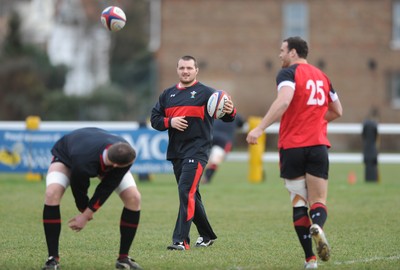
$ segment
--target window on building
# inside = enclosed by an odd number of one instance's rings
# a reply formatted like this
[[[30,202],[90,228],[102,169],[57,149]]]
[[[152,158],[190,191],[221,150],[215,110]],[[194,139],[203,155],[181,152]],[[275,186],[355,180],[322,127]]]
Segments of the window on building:
[[[400,72],[395,72],[391,74],[390,75],[390,90],[389,88],[391,102],[393,107],[397,109],[400,109]]]
[[[287,3],[283,4],[283,39],[293,36],[299,36],[308,41],[308,8],[307,3],[303,2],[293,2],[291,3]]]
[[[392,31],[392,48],[395,49],[400,49],[400,1],[397,1],[393,2],[393,7],[392,24],[393,22]]]

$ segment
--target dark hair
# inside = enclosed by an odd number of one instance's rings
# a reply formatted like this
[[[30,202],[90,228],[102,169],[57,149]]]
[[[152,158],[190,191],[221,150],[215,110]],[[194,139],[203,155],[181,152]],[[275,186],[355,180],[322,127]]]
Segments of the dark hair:
[[[132,148],[130,144],[122,142],[118,142],[111,145],[108,149],[108,158],[110,161],[119,165],[123,165],[132,163],[135,159],[136,157],[136,153],[134,149]]]
[[[288,43],[288,51],[295,49],[299,57],[302,58],[306,59],[308,55],[308,47],[307,42],[300,37],[296,36],[297,37],[289,37],[283,41]]]
[[[194,61],[195,68],[198,68],[197,61],[195,57],[188,55],[184,55],[186,56],[182,56],[179,60],[189,61],[192,60]]]

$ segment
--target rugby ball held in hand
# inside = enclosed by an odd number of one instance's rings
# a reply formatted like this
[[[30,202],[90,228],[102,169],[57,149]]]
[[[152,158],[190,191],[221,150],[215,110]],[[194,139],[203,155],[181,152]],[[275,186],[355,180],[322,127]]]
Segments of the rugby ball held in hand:
[[[223,108],[225,103],[229,98],[226,92],[219,90],[215,92],[210,96],[210,97],[207,104],[207,110],[209,115],[215,119],[217,119],[222,118],[225,114],[225,112],[223,112]]]

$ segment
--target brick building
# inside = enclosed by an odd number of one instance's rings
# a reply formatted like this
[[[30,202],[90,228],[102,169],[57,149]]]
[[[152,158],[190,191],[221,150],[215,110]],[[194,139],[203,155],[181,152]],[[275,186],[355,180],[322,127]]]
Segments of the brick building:
[[[161,30],[160,47],[157,53],[160,74],[159,91],[175,83],[177,79],[175,69],[178,58],[185,54],[194,55],[200,63],[199,80],[217,88],[224,89],[231,93],[240,112],[247,116],[253,115],[263,116],[276,95],[275,77],[280,68],[279,50],[282,39],[289,35],[301,35],[307,39],[310,47],[309,62],[319,67],[328,74],[340,96],[345,112],[340,122],[359,122],[364,120],[373,108],[378,109],[381,122],[399,122],[400,115],[400,1],[390,0],[320,0],[316,1],[274,0],[163,0],[161,6]]]

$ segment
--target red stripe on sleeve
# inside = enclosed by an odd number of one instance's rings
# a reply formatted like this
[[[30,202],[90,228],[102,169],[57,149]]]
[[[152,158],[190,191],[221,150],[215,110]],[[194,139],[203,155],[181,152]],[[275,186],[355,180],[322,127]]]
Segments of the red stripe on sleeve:
[[[164,124],[165,128],[169,128],[169,120],[170,118],[165,117],[164,120]]]
[[[100,200],[97,200],[93,206],[93,210],[96,211],[101,207]]]

